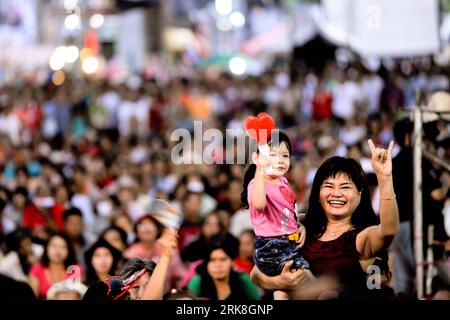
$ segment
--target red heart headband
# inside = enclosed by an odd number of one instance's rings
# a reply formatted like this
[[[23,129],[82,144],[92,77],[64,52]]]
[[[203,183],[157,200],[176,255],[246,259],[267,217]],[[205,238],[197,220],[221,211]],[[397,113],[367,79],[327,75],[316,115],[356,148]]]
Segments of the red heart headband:
[[[244,128],[251,137],[257,141],[258,145],[265,145],[270,138],[272,132],[275,128],[275,122],[273,118],[267,113],[262,112],[255,116],[249,116],[245,118],[244,123]]]

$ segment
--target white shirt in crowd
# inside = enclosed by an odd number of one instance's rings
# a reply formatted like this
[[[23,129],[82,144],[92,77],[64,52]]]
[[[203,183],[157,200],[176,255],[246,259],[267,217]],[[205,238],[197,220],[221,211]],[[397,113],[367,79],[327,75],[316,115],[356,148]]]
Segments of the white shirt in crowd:
[[[106,127],[108,128],[112,128],[116,126],[117,125],[118,113],[118,109],[121,102],[121,98],[120,95],[115,91],[111,90],[106,92],[99,96],[98,101],[98,103],[104,107],[107,113]]]
[[[128,136],[131,131],[131,121],[133,117],[137,120],[138,128],[138,132],[140,136],[145,136],[149,129],[149,124],[148,120],[151,101],[150,97],[141,97],[140,99],[134,102],[129,100],[125,100],[120,103],[118,113],[118,125],[119,131],[121,136]]]
[[[243,231],[248,229],[253,230],[253,226],[251,222],[250,217],[249,210],[247,209],[241,209],[237,211],[231,216],[229,230],[231,234],[237,238],[239,238],[239,237],[242,232]]]
[[[359,86],[355,82],[351,81],[347,81],[337,85],[334,90],[333,94],[332,113],[337,117],[347,120],[352,118],[355,114],[355,103],[362,99]]]
[[[21,125],[20,121],[17,115],[12,112],[8,113],[10,114],[0,116],[0,133],[3,133],[10,137],[9,138],[14,146],[18,146],[19,145],[21,141],[20,137]]]
[[[380,97],[384,84],[383,80],[377,74],[366,76],[363,80],[361,84],[361,91],[364,98],[367,102],[367,115],[371,115],[375,114],[379,112],[379,107]]]

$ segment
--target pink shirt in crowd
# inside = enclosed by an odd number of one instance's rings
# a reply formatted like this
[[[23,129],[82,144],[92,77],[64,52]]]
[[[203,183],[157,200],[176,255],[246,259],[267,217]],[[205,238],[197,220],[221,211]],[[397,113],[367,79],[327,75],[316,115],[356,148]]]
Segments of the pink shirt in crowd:
[[[295,215],[295,196],[286,178],[281,176],[279,183],[265,182],[266,202],[266,206],[264,210],[260,211],[252,207],[251,200],[255,180],[253,179],[248,186],[248,198],[250,217],[253,225],[254,231],[257,236],[268,237],[278,236],[293,233],[297,231],[297,223]]]
[[[46,299],[47,292],[54,283],[51,283],[46,274],[46,267],[41,263],[37,263],[33,265],[32,264],[31,270],[30,268],[29,275],[36,277],[39,281],[39,299]],[[64,277],[60,279],[56,282],[62,281],[64,280],[72,277],[71,273],[67,272]],[[80,268],[81,273],[80,277],[84,277],[84,270]]]
[[[186,271],[178,252],[174,253],[170,262],[169,267],[167,271],[167,277],[166,286],[165,290],[167,291],[173,288],[179,288],[180,283],[185,274]],[[160,256],[160,249],[158,245],[159,244],[155,244],[155,250],[151,253],[147,252],[142,244],[138,242],[132,245],[126,250],[123,255],[126,259],[130,259],[136,257],[143,259],[150,260],[158,261]]]

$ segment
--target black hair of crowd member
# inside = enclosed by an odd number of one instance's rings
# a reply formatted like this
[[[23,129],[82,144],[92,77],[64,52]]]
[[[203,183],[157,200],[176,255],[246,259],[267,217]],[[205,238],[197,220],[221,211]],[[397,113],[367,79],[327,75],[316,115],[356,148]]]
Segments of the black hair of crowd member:
[[[6,252],[16,251],[17,252],[19,251],[21,244],[22,241],[26,239],[30,239],[31,241],[31,232],[27,229],[22,227],[18,227],[18,228],[11,232],[6,235],[4,241],[6,248]]]
[[[75,251],[71,243],[68,238],[64,234],[60,233],[52,233],[49,237],[44,247],[44,251],[41,259],[41,263],[46,267],[48,267],[50,262],[49,260],[48,253],[48,247],[50,242],[52,238],[57,237],[63,239],[66,244],[67,248],[68,254],[64,262],[65,269],[72,265],[76,265],[77,263]]]
[[[11,201],[12,197],[12,193],[6,188],[2,186],[0,186],[0,215],[1,213],[8,203],[9,202]]]
[[[397,143],[401,148],[405,148],[406,147],[405,143],[406,139],[406,136],[411,135],[413,131],[414,125],[410,119],[406,118],[395,122],[393,130],[394,138]]]
[[[157,229],[157,238],[159,238],[161,236],[164,229],[164,227],[157,219],[153,217],[151,213],[150,213],[143,216],[137,220],[134,226],[134,232],[136,235],[136,242],[139,242],[140,240],[138,237],[138,228],[139,224],[141,224],[143,220],[148,219],[150,219],[155,225]]]
[[[99,302],[112,301],[113,299],[107,295],[109,290],[108,286],[105,282],[101,281],[96,281],[89,286],[88,289],[84,295],[82,300],[85,301],[91,301],[97,303]]]
[[[178,291],[178,290],[173,292],[167,293],[163,296],[163,300],[195,300],[195,298],[190,294],[188,290],[182,290]]]
[[[78,216],[82,218],[83,216],[81,210],[75,207],[70,207],[72,208],[66,209],[63,213],[62,218],[63,222],[66,222],[70,216]]]
[[[118,270],[117,275],[118,276],[124,279],[126,279],[130,277],[137,272],[138,272],[145,268],[146,269],[148,274],[151,275],[156,267],[156,263],[154,261],[148,260],[143,259],[135,257],[130,259],[124,263],[122,267]]]
[[[24,274],[28,274],[31,267],[31,263],[29,261],[28,256],[25,255],[20,251],[23,241],[29,239],[30,242],[32,239],[31,232],[27,229],[22,227],[18,227],[17,229],[7,234],[4,238],[4,242],[6,249],[5,253],[13,252],[17,253],[19,259],[20,265],[24,273]]]
[[[181,202],[183,203],[189,200],[191,196],[197,196],[201,197],[201,193],[189,191],[187,191],[183,197]]]
[[[200,292],[200,297],[204,298],[208,298],[212,300],[217,300],[217,291],[214,282],[207,269],[207,266],[210,260],[212,252],[219,249],[223,250],[230,259],[233,260],[237,257],[239,250],[239,241],[228,233],[221,233],[214,236],[209,246],[203,263],[196,267],[196,271],[202,278]],[[235,271],[230,267],[229,283],[233,299],[239,300],[243,300],[246,298],[243,290],[241,281],[239,279],[239,273]]]
[[[86,275],[86,283],[92,283],[99,280],[95,270],[92,264],[92,260],[96,250],[99,248],[106,248],[110,252],[113,259],[112,265],[108,273],[110,276],[116,273],[117,266],[120,261],[122,257],[121,252],[114,247],[108,242],[101,238],[93,244],[85,253]]]
[[[117,226],[113,225],[107,227],[101,234],[99,238],[101,239],[105,239],[105,237],[106,233],[112,230],[117,231],[119,234],[121,240],[125,246],[127,246],[127,242],[128,236],[126,232],[121,228]]]
[[[29,197],[29,193],[27,189],[27,188],[19,186],[13,192],[12,197],[14,197],[14,195],[21,195],[26,199],[25,203],[26,201],[27,205],[30,201]]]
[[[225,232],[221,232],[213,236],[210,241],[208,245],[207,250],[204,256],[205,258],[203,263],[199,265],[196,269],[197,273],[203,273],[207,272],[206,267],[210,260],[212,252],[216,250],[221,249],[233,260],[238,256],[239,252],[239,241],[235,238],[229,233]]]

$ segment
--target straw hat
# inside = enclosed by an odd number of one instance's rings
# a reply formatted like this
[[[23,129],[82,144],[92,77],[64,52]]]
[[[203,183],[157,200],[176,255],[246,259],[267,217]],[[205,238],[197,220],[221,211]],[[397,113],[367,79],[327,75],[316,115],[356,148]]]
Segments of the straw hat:
[[[438,91],[430,96],[428,103],[427,109],[431,111],[444,112],[450,112],[450,94],[444,91]],[[423,122],[427,123],[428,122],[437,121],[440,117],[446,120],[450,120],[450,113],[446,114],[437,114],[433,112],[429,112],[423,111]]]

